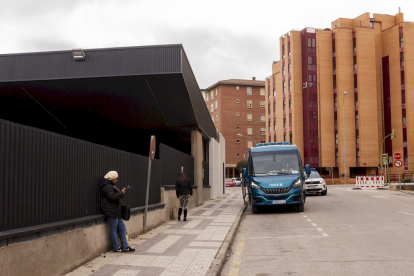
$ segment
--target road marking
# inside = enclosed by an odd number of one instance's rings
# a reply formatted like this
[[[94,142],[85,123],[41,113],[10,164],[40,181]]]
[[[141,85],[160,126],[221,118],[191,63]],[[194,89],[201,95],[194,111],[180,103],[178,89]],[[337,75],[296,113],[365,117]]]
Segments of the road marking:
[[[375,198],[386,199],[389,197],[387,196],[371,196]]]
[[[302,217],[306,218],[308,216],[305,215]]]
[[[280,236],[278,237],[256,237],[248,238],[249,240],[256,239],[286,239],[303,238],[323,238],[323,236]]]
[[[322,233],[322,234],[324,237],[328,237],[330,236],[326,233]]]
[[[324,231],[320,228],[317,228],[318,231]]]
[[[312,225],[316,227],[317,225],[318,224],[312,223]]]
[[[309,220],[308,218],[307,221],[311,222],[310,218]]]
[[[407,212],[397,211],[399,212],[407,215],[414,216],[414,214],[406,213]]]
[[[228,275],[233,275],[237,276],[239,273],[239,269],[241,261],[241,257],[244,249],[245,244],[245,240],[244,238],[240,240],[236,248],[233,261]]]

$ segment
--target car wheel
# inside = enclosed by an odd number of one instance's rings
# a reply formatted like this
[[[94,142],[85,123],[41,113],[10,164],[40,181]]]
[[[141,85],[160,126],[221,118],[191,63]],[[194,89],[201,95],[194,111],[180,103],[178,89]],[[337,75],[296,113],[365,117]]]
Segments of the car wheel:
[[[259,207],[254,205],[252,205],[252,208],[253,214],[258,214],[259,212]]]
[[[327,186],[325,190],[321,192],[322,197],[323,196],[327,195]]]
[[[297,212],[304,212],[304,203],[300,203],[302,204],[298,204],[297,207]]]

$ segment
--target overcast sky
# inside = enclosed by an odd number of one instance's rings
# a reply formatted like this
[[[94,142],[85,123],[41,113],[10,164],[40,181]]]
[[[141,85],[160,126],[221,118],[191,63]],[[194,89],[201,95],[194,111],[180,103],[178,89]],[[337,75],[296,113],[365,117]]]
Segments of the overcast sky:
[[[214,0],[206,1],[156,0],[152,1],[130,0],[111,1],[107,0],[35,0],[20,0],[10,1],[2,0],[0,12],[0,54],[12,53],[61,50],[133,46],[165,44],[183,44],[200,87],[205,88],[220,80],[233,78],[248,79],[255,77],[262,80],[271,74],[271,62],[279,59],[279,51],[278,38],[291,30],[300,30],[306,27],[324,28],[330,27],[330,23],[338,18],[354,18],[365,12],[395,15],[401,6],[405,21],[414,21],[414,0],[395,1],[385,0],[303,1],[277,1]]]

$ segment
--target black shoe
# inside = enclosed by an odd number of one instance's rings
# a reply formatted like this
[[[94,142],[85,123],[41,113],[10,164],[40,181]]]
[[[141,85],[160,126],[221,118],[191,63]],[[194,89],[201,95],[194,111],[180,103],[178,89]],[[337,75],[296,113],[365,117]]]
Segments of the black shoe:
[[[184,217],[183,221],[187,221],[187,219],[188,218]]]
[[[184,210],[184,221],[187,221],[186,216],[187,218],[187,210]]]
[[[135,250],[135,249],[130,247],[129,245],[127,248],[121,250],[123,253],[128,252],[134,252]]]
[[[178,221],[180,221],[181,220],[182,208],[179,208],[178,213]]]
[[[122,252],[121,248],[119,248],[115,250],[112,251],[115,253],[121,253]]]

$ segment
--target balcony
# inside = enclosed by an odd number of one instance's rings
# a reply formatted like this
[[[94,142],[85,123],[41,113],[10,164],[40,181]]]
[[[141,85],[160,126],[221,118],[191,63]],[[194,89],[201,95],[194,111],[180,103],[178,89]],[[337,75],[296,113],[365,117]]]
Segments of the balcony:
[[[401,90],[405,90],[405,84],[402,84],[401,86]]]
[[[354,87],[354,93],[358,93],[358,88],[356,87]]]
[[[400,69],[400,71],[404,71],[404,66],[401,66]]]

